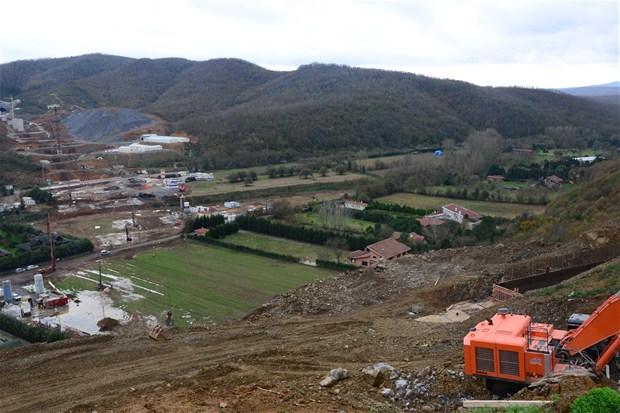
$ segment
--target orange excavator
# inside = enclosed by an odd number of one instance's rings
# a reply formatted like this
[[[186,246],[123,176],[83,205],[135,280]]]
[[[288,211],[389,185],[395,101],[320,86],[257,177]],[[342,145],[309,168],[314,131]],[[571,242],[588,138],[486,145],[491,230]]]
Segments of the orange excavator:
[[[485,377],[488,389],[498,394],[510,392],[552,374],[561,374],[576,369],[603,372],[608,364],[610,369],[614,370],[616,366],[617,354],[620,348],[620,291],[610,297],[592,314],[573,314],[568,321],[568,330],[555,329],[552,324],[533,323],[530,316],[509,313],[506,308],[500,308],[498,314],[479,323],[468,332],[464,339],[465,375]]]

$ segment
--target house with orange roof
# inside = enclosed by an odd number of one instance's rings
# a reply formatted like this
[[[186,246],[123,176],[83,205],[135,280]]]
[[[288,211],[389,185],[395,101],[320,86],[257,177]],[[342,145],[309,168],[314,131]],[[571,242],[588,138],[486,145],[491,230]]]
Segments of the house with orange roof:
[[[354,251],[347,255],[347,260],[349,264],[360,266],[368,266],[383,262],[392,260],[401,257],[407,253],[411,248],[392,238],[389,238],[367,246],[364,251],[360,250]]]

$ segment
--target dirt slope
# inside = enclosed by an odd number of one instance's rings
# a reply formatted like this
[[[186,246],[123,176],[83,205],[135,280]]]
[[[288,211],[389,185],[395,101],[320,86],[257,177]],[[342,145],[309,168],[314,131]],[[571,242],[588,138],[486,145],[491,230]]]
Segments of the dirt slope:
[[[336,278],[303,286],[289,293],[278,296],[243,320],[215,326],[165,330],[169,340],[160,342],[149,339],[145,330],[115,330],[116,334],[9,350],[0,353],[0,390],[0,412],[35,411],[58,412],[330,412],[455,411],[463,398],[490,398],[481,382],[463,376],[462,339],[473,324],[495,312],[496,308],[485,309],[467,321],[438,324],[414,321],[415,317],[440,311],[455,301],[483,296],[491,282],[506,276],[513,267],[524,268],[533,260],[566,259],[584,248],[583,240],[562,246],[539,243],[448,250],[410,257],[387,264],[384,270],[351,271]],[[560,301],[547,297],[527,296],[509,304],[514,311],[534,313],[538,322],[557,322],[571,312],[591,311],[603,300],[599,296]],[[320,387],[321,380],[334,368],[346,368],[351,376],[330,387]],[[398,370],[366,374],[362,370],[383,362]]]

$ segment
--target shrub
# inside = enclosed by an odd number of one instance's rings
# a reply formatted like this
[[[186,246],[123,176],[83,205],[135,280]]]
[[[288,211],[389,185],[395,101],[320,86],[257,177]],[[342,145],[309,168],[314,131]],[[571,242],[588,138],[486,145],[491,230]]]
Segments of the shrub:
[[[576,399],[571,406],[571,413],[589,413],[593,412],[602,413],[616,413],[620,412],[620,394],[617,392],[609,388],[595,388],[590,390],[587,394]]]

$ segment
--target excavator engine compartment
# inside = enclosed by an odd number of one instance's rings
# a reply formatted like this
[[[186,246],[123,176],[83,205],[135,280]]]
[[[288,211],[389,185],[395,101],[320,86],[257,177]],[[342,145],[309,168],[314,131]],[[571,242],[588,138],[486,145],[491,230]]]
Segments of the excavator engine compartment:
[[[567,330],[555,329],[553,325],[533,322],[530,316],[510,313],[507,308],[500,308],[497,314],[479,323],[468,332],[464,339],[464,351],[465,371],[466,375],[483,377],[490,381],[495,381],[526,385],[552,373],[561,373],[572,368],[590,369],[601,373],[609,363],[613,371],[620,346],[620,291],[610,297],[592,314],[573,314],[567,321]]]

